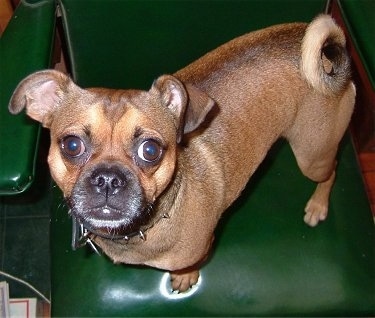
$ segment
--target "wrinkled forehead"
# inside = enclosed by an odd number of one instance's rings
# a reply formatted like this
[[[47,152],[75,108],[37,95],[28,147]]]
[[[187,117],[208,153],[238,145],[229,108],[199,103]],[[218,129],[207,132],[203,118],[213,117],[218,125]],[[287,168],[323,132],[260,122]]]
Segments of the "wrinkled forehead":
[[[98,88],[87,90],[81,95],[76,98],[71,98],[68,102],[55,117],[52,130],[58,135],[80,133],[84,131],[85,133],[94,132],[101,135],[112,134],[119,131],[123,134],[128,134],[133,133],[143,127],[152,130],[160,131],[161,134],[169,134],[172,128],[170,114],[162,107],[157,99],[148,92],[133,90],[116,90]]]
[[[139,108],[139,102],[136,102],[140,99],[146,99],[141,97],[147,94],[147,92],[132,90],[118,90],[99,88],[86,90],[90,93],[90,105],[87,105],[88,108],[93,108],[100,116],[101,120],[105,120],[114,125],[120,121],[123,117],[129,117],[129,114],[133,114],[136,113],[131,111]]]
[[[100,88],[98,89],[89,89],[88,91],[91,95],[92,104],[102,107],[103,111],[103,116],[105,116],[107,120],[115,124],[128,115],[129,110],[137,110],[142,117],[150,117],[150,119],[155,119],[169,115],[165,108],[161,106],[161,102],[160,97],[148,91],[136,90],[117,90]]]

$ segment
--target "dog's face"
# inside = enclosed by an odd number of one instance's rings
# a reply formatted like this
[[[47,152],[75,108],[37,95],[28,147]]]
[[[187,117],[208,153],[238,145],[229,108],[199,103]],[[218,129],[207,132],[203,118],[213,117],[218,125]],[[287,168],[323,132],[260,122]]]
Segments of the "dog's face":
[[[175,173],[178,144],[184,134],[194,130],[203,122],[214,102],[202,92],[192,87],[187,88],[173,76],[161,76],[148,91],[97,89],[84,90],[75,85],[64,75],[51,70],[32,75],[21,83],[13,95],[10,108],[13,113],[18,112],[25,106],[29,115],[51,130],[51,144],[48,160],[52,176],[63,192],[74,216],[80,220],[88,228],[97,232],[102,231],[109,234],[122,234],[137,231],[140,227],[149,223],[154,218],[152,205],[173,179]]]
[[[166,108],[159,107],[156,94],[137,92],[115,92],[106,90],[85,92],[85,106],[79,107],[82,103],[78,100],[73,99],[66,104],[58,120],[54,120],[51,127],[52,142],[49,157],[49,162],[54,179],[64,193],[75,216],[89,228],[132,232],[149,221],[152,216],[151,206],[155,200],[166,187],[173,176],[176,159],[176,129],[173,118]]]

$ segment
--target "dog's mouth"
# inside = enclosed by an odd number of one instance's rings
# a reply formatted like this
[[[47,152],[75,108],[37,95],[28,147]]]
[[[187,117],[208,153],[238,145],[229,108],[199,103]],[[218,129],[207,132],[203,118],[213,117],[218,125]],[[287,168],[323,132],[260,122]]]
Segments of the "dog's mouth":
[[[91,232],[108,238],[120,236],[132,236],[133,233],[137,233],[149,224],[153,218],[153,213],[154,209],[152,204],[145,204],[134,210],[126,210],[117,208],[106,204],[101,207],[96,206],[92,207],[86,205],[85,208],[81,209],[82,205],[80,204],[74,204],[71,199],[67,201],[71,209],[70,210],[71,216],[75,218],[78,222],[82,224]]]
[[[91,233],[108,239],[127,238],[137,235],[149,227],[149,222],[152,217],[153,206],[150,204],[143,209],[142,213],[143,217],[140,219],[135,220],[125,216],[125,212],[118,209],[107,206],[101,208],[97,207],[86,211],[83,214],[74,209],[71,209],[71,215]]]
[[[93,223],[93,226],[98,227],[111,227],[115,228],[122,224],[123,216],[124,212],[116,208],[111,207],[107,205],[104,205],[106,206],[93,208],[85,213],[86,215],[87,213],[86,221]]]

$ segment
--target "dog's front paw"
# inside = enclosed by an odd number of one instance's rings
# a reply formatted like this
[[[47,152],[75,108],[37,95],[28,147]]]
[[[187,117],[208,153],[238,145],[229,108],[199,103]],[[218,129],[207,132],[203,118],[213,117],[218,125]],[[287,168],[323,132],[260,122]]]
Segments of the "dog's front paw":
[[[310,199],[307,204],[305,208],[305,212],[304,221],[308,226],[315,227],[320,221],[324,221],[327,217],[328,211],[328,206],[317,201],[313,199]]]
[[[175,271],[170,273],[171,281],[171,283],[173,291],[184,292],[186,291],[198,282],[199,274],[199,270],[193,270],[191,271]]]

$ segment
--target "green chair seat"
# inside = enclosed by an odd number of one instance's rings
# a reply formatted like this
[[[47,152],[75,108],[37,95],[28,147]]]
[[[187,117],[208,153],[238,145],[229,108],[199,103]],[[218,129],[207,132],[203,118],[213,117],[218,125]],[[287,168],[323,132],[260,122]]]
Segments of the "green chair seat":
[[[299,173],[289,146],[279,142],[251,181],[243,194],[222,220],[216,232],[216,242],[212,256],[201,271],[201,281],[198,287],[187,295],[171,294],[167,273],[154,269],[114,264],[104,256],[99,256],[84,248],[71,252],[70,245],[71,221],[64,210],[56,208],[52,220],[52,316],[94,316],[98,317],[153,316],[167,317],[172,316],[371,316],[375,315],[374,230],[371,214],[350,139],[346,137],[341,154],[337,180],[332,194],[329,219],[316,228],[310,228],[302,222],[304,204],[315,187]],[[61,202],[61,195],[57,193],[56,206]]]

